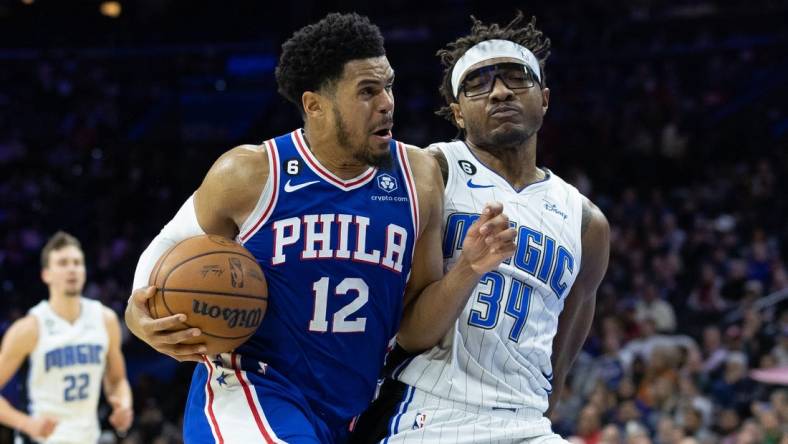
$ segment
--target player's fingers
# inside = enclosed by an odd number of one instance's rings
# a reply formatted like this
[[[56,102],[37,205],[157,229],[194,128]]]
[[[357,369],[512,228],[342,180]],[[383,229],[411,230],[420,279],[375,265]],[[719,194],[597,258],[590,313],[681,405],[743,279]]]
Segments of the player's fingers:
[[[157,351],[177,359],[194,355],[200,355],[205,354],[207,350],[204,344],[161,344],[155,347]]]
[[[517,231],[513,228],[509,228],[502,231],[494,235],[488,236],[488,238],[493,238],[495,242],[500,243],[513,243],[517,235]]]
[[[502,204],[495,202],[485,204],[485,205],[479,217],[471,226],[466,234],[466,237],[477,237],[480,233],[480,229],[486,222],[500,214],[502,210]]]
[[[180,362],[195,362],[199,363],[203,362],[203,355],[201,354],[191,354],[189,355],[182,355],[174,358]]]
[[[499,214],[481,225],[479,233],[483,235],[488,235],[497,233],[507,229],[509,226],[509,221],[508,217],[504,214]]]
[[[44,424],[43,430],[42,431],[45,438],[52,434],[57,425],[57,421],[53,419],[49,418],[48,417]]]
[[[156,342],[164,344],[179,344],[187,340],[189,340],[201,335],[202,331],[198,328],[187,328],[189,329],[172,332],[161,333],[156,336]]]
[[[158,333],[163,331],[176,330],[178,331],[190,328],[183,324],[187,319],[185,314],[180,313],[156,319],[146,319],[144,323],[141,321],[143,328],[147,333],[152,334]]]
[[[502,213],[503,209],[503,204],[499,202],[487,202],[483,208],[479,220],[480,223],[484,223]]]
[[[504,259],[511,256],[515,253],[516,249],[516,245],[510,242],[504,242],[506,243],[501,243],[491,246],[490,253],[495,255],[500,258]]]
[[[132,296],[132,300],[137,306],[146,307],[147,301],[155,295],[156,291],[156,287],[152,286],[148,286],[139,288],[133,291]]]

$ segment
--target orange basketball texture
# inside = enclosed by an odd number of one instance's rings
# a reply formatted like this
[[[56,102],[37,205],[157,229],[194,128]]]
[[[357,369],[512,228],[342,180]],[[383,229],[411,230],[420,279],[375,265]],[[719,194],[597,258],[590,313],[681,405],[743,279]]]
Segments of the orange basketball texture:
[[[180,313],[187,315],[184,327],[196,327],[201,329],[202,335],[184,343],[206,342],[207,354],[228,352],[238,347],[255,332],[261,322],[267,307],[267,286],[265,278],[257,262],[249,251],[234,241],[215,235],[201,235],[183,240],[164,253],[153,268],[148,282],[157,288],[157,292],[148,302],[148,307],[154,319]]]

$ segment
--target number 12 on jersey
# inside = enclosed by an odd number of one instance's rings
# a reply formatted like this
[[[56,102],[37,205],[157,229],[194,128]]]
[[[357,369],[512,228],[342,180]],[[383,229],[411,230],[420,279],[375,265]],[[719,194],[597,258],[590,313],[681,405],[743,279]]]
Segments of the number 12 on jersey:
[[[309,330],[313,332],[356,333],[365,331],[366,323],[366,317],[358,317],[352,320],[347,319],[367,303],[369,295],[369,287],[362,278],[345,278],[337,285],[334,294],[341,297],[351,292],[356,292],[356,298],[335,313],[333,317],[330,330],[327,311],[328,306],[329,278],[324,277],[313,283],[313,290],[315,301],[313,318],[309,323]]]
[[[487,288],[478,291],[477,301],[486,305],[486,313],[476,309],[472,309],[468,320],[469,325],[485,329],[493,329],[497,325],[499,318],[500,305],[505,285],[505,280],[503,275],[496,271],[487,272],[480,280],[479,285]],[[527,321],[531,295],[534,289],[528,284],[513,278],[508,296],[504,313],[515,320],[509,334],[509,339],[517,343]]]

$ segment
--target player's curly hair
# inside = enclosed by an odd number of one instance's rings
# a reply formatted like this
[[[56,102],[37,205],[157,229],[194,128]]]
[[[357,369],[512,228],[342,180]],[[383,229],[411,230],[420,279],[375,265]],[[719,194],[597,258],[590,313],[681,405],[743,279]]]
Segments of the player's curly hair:
[[[542,87],[546,86],[545,63],[550,54],[551,40],[544,35],[542,31],[536,28],[536,18],[532,17],[530,21],[522,26],[525,17],[522,11],[518,11],[516,17],[508,24],[502,27],[496,23],[486,24],[470,15],[473,25],[469,34],[449,43],[436,53],[444,67],[443,77],[439,90],[447,105],[439,109],[436,114],[445,118],[456,125],[451,109],[448,105],[457,101],[453,93],[451,82],[452,71],[456,63],[470,48],[483,41],[494,39],[508,40],[528,48],[537,57],[541,69]]]
[[[331,13],[316,23],[308,25],[295,32],[282,46],[282,52],[275,73],[279,93],[289,101],[296,105],[300,112],[304,114],[301,98],[304,91],[318,91],[340,77],[347,62],[354,60],[381,56],[385,55],[384,40],[378,27],[372,23],[367,17],[352,13],[345,14]]]

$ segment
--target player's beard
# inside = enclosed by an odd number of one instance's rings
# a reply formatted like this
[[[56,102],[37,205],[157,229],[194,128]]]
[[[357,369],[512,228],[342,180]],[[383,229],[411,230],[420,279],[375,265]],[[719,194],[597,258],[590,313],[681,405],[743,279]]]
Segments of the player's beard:
[[[392,165],[392,159],[389,150],[377,155],[367,143],[361,146],[355,146],[351,143],[350,134],[343,122],[342,117],[337,109],[333,109],[334,114],[335,126],[338,141],[341,146],[351,149],[353,158],[358,161],[371,166],[383,169],[390,169]]]

